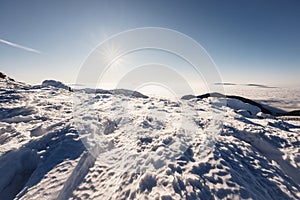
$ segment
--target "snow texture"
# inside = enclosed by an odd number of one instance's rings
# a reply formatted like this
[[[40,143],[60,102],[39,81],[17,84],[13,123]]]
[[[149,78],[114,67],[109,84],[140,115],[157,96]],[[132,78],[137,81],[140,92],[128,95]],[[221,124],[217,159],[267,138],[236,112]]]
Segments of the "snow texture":
[[[0,76],[0,199],[107,199],[276,199],[300,199],[300,121],[296,116],[287,120],[262,112],[260,108],[236,99],[217,97],[183,99],[178,101],[148,97],[124,90],[89,92],[82,90],[75,92],[87,106],[85,110],[73,110],[73,93],[66,90],[65,85],[58,82],[46,82],[43,87],[34,87]],[[222,124],[213,144],[203,142],[212,120],[213,113],[223,113]],[[106,145],[104,149],[94,149],[100,156],[96,157],[87,147],[95,142],[95,137],[101,138],[100,144]],[[185,142],[189,146],[175,148],[178,138],[190,138]],[[78,122],[73,112],[81,114],[82,120]],[[129,167],[123,166],[122,171],[117,164],[128,164]],[[223,104],[224,98],[228,104]],[[175,156],[169,159],[168,155]]]

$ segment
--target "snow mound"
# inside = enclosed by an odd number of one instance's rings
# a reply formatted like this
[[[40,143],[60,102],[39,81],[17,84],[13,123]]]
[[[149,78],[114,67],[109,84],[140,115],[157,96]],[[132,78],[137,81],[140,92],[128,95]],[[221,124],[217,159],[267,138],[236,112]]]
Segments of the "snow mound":
[[[45,80],[42,82],[42,86],[45,87],[49,87],[49,86],[57,88],[61,88],[67,90],[69,90],[69,86],[66,85],[59,81],[53,80]]]
[[[111,93],[114,94],[127,96],[131,97],[142,98],[148,98],[148,96],[144,95],[139,92],[125,89],[113,89],[115,90],[110,90]]]
[[[92,94],[107,94],[120,95],[129,97],[142,98],[149,98],[149,97],[139,92],[125,89],[116,89],[110,90],[96,89],[87,88],[83,89],[76,90],[78,91],[84,91],[85,93]]]
[[[254,116],[261,112],[261,109],[256,106],[246,103],[243,102],[237,99],[227,99],[227,106],[240,113],[245,116]]]

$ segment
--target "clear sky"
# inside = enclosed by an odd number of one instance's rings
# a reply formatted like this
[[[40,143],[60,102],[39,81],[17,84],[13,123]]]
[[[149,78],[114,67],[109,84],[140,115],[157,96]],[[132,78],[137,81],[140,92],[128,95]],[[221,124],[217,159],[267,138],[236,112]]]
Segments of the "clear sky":
[[[0,4],[0,70],[16,79],[30,83],[39,83],[45,79],[55,79],[70,83],[75,81],[80,66],[90,51],[101,42],[112,35],[132,28],[149,27],[162,27],[177,30],[193,38],[206,49],[217,65],[225,82],[250,83],[266,84],[276,86],[300,86],[300,0],[263,1],[259,0],[215,1],[152,0],[120,1],[62,1],[30,0],[26,1],[2,0]]]

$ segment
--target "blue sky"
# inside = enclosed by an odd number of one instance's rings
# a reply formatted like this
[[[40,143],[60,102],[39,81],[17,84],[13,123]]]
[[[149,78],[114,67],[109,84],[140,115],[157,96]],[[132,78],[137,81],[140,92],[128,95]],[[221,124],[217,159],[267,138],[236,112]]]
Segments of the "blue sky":
[[[299,76],[300,70],[300,1],[295,0],[281,1],[258,1],[254,0],[244,1],[172,1],[164,0],[144,1],[140,0],[132,1],[30,1],[1,0],[0,5],[0,70],[19,80],[31,83],[39,83],[45,79],[56,79],[69,83],[75,82],[80,66],[91,50],[101,42],[112,35],[128,29],[153,26],[173,29],[181,32],[193,38],[205,48],[217,65],[225,82],[250,83],[256,83],[277,86],[300,86]]]

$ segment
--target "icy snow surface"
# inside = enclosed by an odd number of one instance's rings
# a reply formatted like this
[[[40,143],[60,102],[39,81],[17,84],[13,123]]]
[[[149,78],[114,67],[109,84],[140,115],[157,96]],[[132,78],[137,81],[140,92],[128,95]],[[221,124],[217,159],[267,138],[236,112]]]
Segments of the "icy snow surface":
[[[83,91],[73,93],[63,88],[51,87],[33,87],[7,79],[0,79],[0,199],[111,199],[300,199],[300,121],[283,121],[266,114],[262,114],[258,108],[237,100],[230,100],[224,105],[224,99],[208,98],[200,100],[195,99],[175,101],[150,97],[132,96],[126,94],[109,92],[87,93]],[[215,117],[222,113],[222,118]]]

